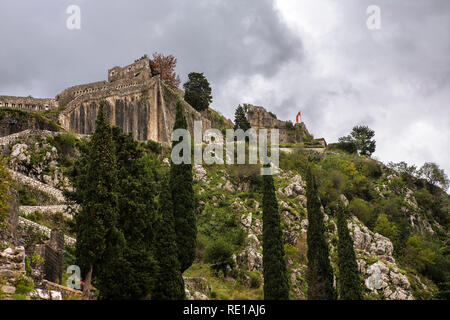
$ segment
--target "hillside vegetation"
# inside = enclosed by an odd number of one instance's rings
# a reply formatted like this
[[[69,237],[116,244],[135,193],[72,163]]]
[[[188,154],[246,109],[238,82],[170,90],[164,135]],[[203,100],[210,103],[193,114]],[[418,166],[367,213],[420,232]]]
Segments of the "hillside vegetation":
[[[418,174],[401,164],[386,165],[367,156],[360,156],[352,150],[347,153],[345,146],[332,144],[321,153],[297,147],[289,153],[280,153],[280,173],[273,178],[281,219],[285,257],[290,286],[290,299],[307,299],[307,216],[306,178],[307,166],[311,167],[317,181],[319,197],[325,223],[325,238],[330,248],[330,260],[334,275],[339,281],[338,254],[338,225],[335,209],[340,202],[345,203],[351,215],[348,224],[355,251],[359,274],[364,285],[363,299],[448,299],[450,260],[448,254],[449,196],[434,180]],[[263,299],[262,212],[263,182],[259,165],[193,165],[194,204],[197,229],[197,239],[194,263],[183,273],[187,298],[204,299]],[[73,133],[62,133],[56,135],[27,137],[11,143],[4,153],[8,167],[56,188],[69,188],[69,177],[77,167],[78,160],[89,140],[77,138]],[[115,129],[115,135],[138,150],[134,156],[150,175],[156,177],[155,184],[159,182],[169,169],[170,149],[154,142],[132,144]],[[70,236],[74,236],[73,223],[59,214],[50,216],[42,212],[34,212],[23,217],[51,228],[60,227]],[[20,197],[20,205],[44,205],[55,204],[55,199],[20,183],[15,185]],[[66,246],[65,266],[78,263],[73,247]],[[229,123],[218,114],[209,111],[210,120],[214,118],[221,130],[229,127]],[[39,236],[25,237],[26,248],[32,248],[39,240]],[[0,191],[0,212],[5,211],[5,191],[3,187]],[[162,190],[155,188],[155,207]],[[4,167],[0,169],[0,177],[4,180],[7,175]],[[125,148],[119,156],[126,157]],[[28,235],[33,230],[21,230]]]

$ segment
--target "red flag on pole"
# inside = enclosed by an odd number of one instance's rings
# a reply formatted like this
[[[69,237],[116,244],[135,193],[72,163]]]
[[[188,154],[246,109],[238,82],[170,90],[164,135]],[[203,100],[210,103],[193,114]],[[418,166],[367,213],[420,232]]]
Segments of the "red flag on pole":
[[[299,119],[301,122],[301,112],[298,112],[297,116],[296,117],[296,123],[299,123]]]

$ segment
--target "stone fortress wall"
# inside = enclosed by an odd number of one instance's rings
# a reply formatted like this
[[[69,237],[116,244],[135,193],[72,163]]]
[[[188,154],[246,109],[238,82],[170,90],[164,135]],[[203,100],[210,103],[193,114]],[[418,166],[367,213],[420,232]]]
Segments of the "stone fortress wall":
[[[109,70],[108,71],[108,81],[101,81],[74,86],[66,89],[57,95],[56,99],[61,106],[66,106],[75,99],[81,96],[89,95],[98,92],[102,92],[107,95],[108,91],[119,90],[136,87],[142,85],[142,83],[151,79],[150,60],[148,59],[142,59],[130,65],[123,67],[116,66]]]
[[[123,67],[116,66],[109,70],[108,71],[108,82],[112,82],[123,79],[134,79],[139,77],[143,77],[150,76],[151,74],[150,60],[147,58],[143,58],[127,66]]]
[[[35,112],[37,111],[41,111],[57,109],[59,107],[58,103],[56,99],[48,98],[19,97],[15,96],[0,96],[0,107],[4,107],[17,108]]]
[[[95,128],[95,122],[98,112],[99,102],[103,100],[107,102],[106,112],[111,124],[119,126],[126,132],[131,132],[136,140],[145,141],[149,139],[166,144],[170,143],[170,135],[174,122],[176,102],[183,95],[177,90],[173,90],[163,83],[158,76],[152,76],[149,58],[144,58],[124,67],[114,67],[108,71],[108,81],[101,81],[70,87],[58,94],[55,99],[40,99],[0,96],[1,106],[20,108],[31,111],[50,110],[60,108],[59,121],[61,126],[67,130],[71,130],[79,134],[90,134]],[[189,128],[192,132],[194,120],[202,121],[204,130],[210,128],[210,121],[204,117],[187,103],[182,100]]]

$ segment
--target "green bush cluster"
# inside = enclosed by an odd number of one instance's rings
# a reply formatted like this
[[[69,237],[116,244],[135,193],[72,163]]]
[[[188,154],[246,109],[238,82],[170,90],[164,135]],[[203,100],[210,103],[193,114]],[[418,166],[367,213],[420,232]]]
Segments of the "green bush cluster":
[[[209,244],[206,248],[205,255],[205,261],[212,264],[211,268],[218,274],[221,270],[226,277],[227,271],[227,266],[234,267],[234,262],[232,258],[233,253],[233,249],[230,243],[223,239],[217,239]]]
[[[254,289],[256,289],[260,287],[262,283],[262,281],[260,273],[255,271],[251,271],[253,272],[249,272],[250,283],[250,287]]]

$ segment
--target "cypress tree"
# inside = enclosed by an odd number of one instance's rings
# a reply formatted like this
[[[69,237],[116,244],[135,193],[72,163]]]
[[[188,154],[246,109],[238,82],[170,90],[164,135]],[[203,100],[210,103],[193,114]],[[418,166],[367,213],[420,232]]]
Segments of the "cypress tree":
[[[307,254],[308,261],[307,278],[308,289],[307,292],[308,299],[313,300],[332,300],[336,299],[336,293],[333,284],[333,272],[329,258],[329,249],[324,234],[325,230],[324,225],[324,216],[321,210],[321,205],[318,197],[316,181],[310,167],[307,168],[307,207],[308,217],[307,240],[308,249]]]
[[[167,177],[163,177],[161,184],[161,191],[159,197],[159,219],[157,223],[156,256],[158,262],[159,268],[155,287],[152,292],[152,300],[185,300],[184,280],[180,271],[180,264],[178,260],[178,256],[173,211],[173,207],[170,189]]]
[[[362,290],[361,281],[358,270],[358,266],[356,261],[356,257],[353,245],[353,241],[350,235],[347,224],[347,211],[341,202],[340,204],[339,202],[337,210],[338,247],[338,264],[339,274],[338,283],[340,300],[362,300]]]
[[[263,178],[263,262],[264,288],[264,299],[271,300],[289,300],[289,280],[286,267],[285,259],[285,255],[282,237],[282,229],[280,223],[280,217],[272,175],[264,175]]]
[[[102,295],[107,284],[109,268],[112,262],[122,256],[124,242],[123,235],[117,228],[118,208],[118,200],[116,191],[117,179],[117,171],[114,146],[110,127],[103,109],[106,102],[101,102],[94,132],[90,141],[84,150],[84,154],[77,163],[72,173],[74,192],[67,193],[69,201],[75,201],[79,206],[78,212],[75,216],[75,232],[77,237],[76,250],[77,262],[82,269],[85,276],[84,297],[88,299],[92,278]]]
[[[173,211],[175,222],[175,228],[177,239],[178,256],[182,273],[191,266],[195,258],[197,229],[194,208],[194,197],[193,184],[192,165],[183,163],[179,164],[174,164],[171,160],[170,177],[170,186],[172,195],[173,207]],[[176,115],[174,127],[174,131],[177,129],[187,129],[187,124],[186,119],[183,113],[183,106],[179,100],[176,107]],[[173,142],[172,148],[177,144],[182,142]]]
[[[244,108],[240,105],[239,105],[235,112],[235,125],[234,130],[241,129],[245,131],[246,131],[251,128],[251,126],[246,116],[246,114]]]
[[[143,299],[148,297],[154,284],[157,265],[154,255],[154,233],[153,226],[155,219],[154,195],[155,191],[153,173],[144,159],[142,150],[130,134],[124,134],[120,128],[113,127],[113,138],[115,145],[118,181],[117,186],[119,212],[118,219],[118,227],[124,235],[126,242],[122,257],[118,257],[110,267],[107,295],[107,299]]]

